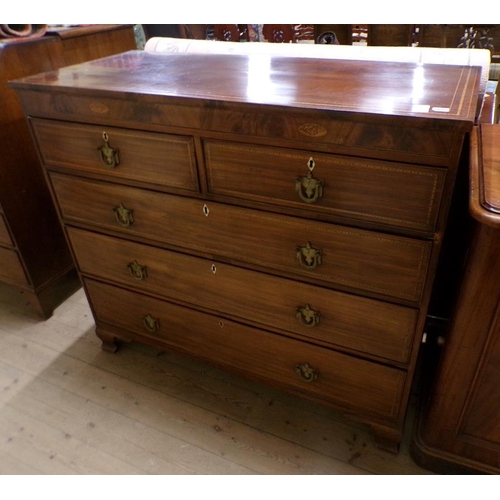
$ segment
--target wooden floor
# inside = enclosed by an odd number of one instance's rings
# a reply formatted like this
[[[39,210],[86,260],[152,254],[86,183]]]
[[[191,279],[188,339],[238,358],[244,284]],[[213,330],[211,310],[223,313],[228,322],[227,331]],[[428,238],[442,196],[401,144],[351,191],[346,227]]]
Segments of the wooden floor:
[[[84,293],[80,290],[57,309],[53,317],[41,322],[28,306],[22,292],[0,283],[0,474],[180,474],[237,475],[262,474],[269,475],[432,474],[416,466],[408,455],[409,427],[400,454],[395,456],[377,449],[369,432],[362,426],[354,425],[332,410],[288,395],[181,356],[156,350],[136,344],[123,346],[115,355],[102,351],[93,330],[93,321]]]

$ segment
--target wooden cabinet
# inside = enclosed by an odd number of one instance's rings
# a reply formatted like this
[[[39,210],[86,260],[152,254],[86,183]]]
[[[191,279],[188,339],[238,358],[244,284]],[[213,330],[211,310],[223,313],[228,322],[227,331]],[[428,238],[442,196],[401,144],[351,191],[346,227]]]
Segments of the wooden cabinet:
[[[67,28],[48,34],[41,38],[0,41],[0,99],[2,106],[0,117],[0,250],[0,280],[21,288],[29,299],[37,312],[44,317],[50,316],[54,308],[81,285],[79,280],[45,180],[41,170],[31,135],[15,92],[9,88],[8,81],[29,75],[58,69],[62,67],[121,52],[135,48],[135,40],[132,26],[108,25],[99,25],[80,28]]]
[[[432,384],[429,400],[419,424],[414,443],[413,457],[421,466],[440,471],[473,471],[483,473],[500,473],[500,326],[499,318],[500,306],[500,219],[499,215],[500,185],[500,125],[485,125],[474,129],[471,144],[470,209],[475,220],[463,279],[454,313],[451,320],[436,377]]]
[[[137,341],[188,353],[291,392],[337,408],[373,427],[378,444],[395,451],[400,439],[443,232],[463,144],[476,115],[479,68],[325,60],[320,65],[306,59],[132,52],[15,82],[30,122],[48,180],[96,320],[96,331],[106,349],[114,351],[119,341]],[[415,107],[415,72],[420,72],[419,89],[423,105]]]

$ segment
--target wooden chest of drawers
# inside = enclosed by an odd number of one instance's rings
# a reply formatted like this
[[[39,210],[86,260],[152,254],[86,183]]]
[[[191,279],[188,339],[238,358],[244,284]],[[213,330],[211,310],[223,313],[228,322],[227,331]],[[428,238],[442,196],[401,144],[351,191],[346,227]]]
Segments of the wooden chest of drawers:
[[[37,38],[0,39],[0,188],[0,280],[20,289],[35,311],[43,318],[51,316],[54,309],[81,286],[79,278],[44,177],[41,171],[36,150],[19,101],[14,91],[9,88],[8,82],[25,76],[40,73],[122,52],[136,47],[133,25],[94,25],[81,27],[61,28]]]
[[[182,351],[334,407],[372,426],[379,445],[395,449],[399,442],[446,219],[465,138],[474,121],[479,69],[475,68],[257,57],[177,54],[163,55],[134,52],[13,83],[25,108],[53,196],[95,316],[96,331],[106,349],[115,351],[117,341],[138,341]]]

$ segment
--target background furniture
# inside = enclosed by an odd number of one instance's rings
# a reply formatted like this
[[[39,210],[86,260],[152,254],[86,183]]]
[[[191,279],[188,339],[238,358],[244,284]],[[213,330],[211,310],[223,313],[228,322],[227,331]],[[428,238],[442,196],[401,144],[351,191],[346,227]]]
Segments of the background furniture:
[[[475,128],[472,135],[470,158],[470,210],[474,220],[463,280],[460,286],[458,300],[447,332],[436,378],[430,381],[431,386],[429,398],[419,423],[413,444],[412,456],[419,465],[441,472],[461,472],[500,473],[500,256],[500,125],[484,124]]]
[[[21,107],[16,95],[7,85],[10,80],[37,73],[55,70],[65,66],[117,53],[135,48],[135,40],[132,26],[108,25],[99,25],[80,28],[63,28],[38,38],[0,41],[0,100],[2,104],[0,119],[0,251],[2,258],[0,269],[0,279],[23,289],[38,313],[45,317],[50,316],[54,307],[80,286],[73,262],[57,217]]]
[[[367,27],[367,41],[368,45],[379,46],[412,46],[415,28],[415,25],[407,24],[369,24]]]
[[[294,25],[288,24],[264,24],[262,29],[265,40],[270,43],[296,43],[296,36],[295,29]]]
[[[213,35],[216,40],[225,41],[241,42],[242,41],[249,41],[248,25],[228,24],[215,24],[213,28]]]
[[[309,58],[234,57],[218,54],[156,54],[132,52],[103,61],[61,70],[52,81],[43,76],[27,78],[14,84],[23,102],[95,316],[96,331],[106,349],[116,350],[116,341],[134,340],[185,352],[336,408],[372,427],[379,445],[394,452],[401,438],[407,404],[455,175],[459,166],[463,141],[475,118],[480,72],[476,67],[425,65],[424,100],[437,108],[418,111],[413,104],[413,64],[326,60],[320,65]],[[393,80],[398,81],[399,105],[389,109],[384,105],[395,96]],[[232,42],[204,42],[225,47]]]
[[[159,37],[191,38],[189,39],[195,38],[206,39],[206,29],[205,25],[172,24],[142,24],[142,26],[146,40],[153,37]]]
[[[232,26],[235,31],[231,35],[231,41],[254,41],[275,40],[272,31],[277,29],[281,33],[280,38],[288,42],[308,40],[314,41],[319,44],[326,44],[384,46],[451,48],[465,47],[478,48],[488,48],[491,53],[492,62],[500,64],[500,25],[482,25],[470,26],[466,25],[436,24],[308,24],[267,25],[267,37],[261,34],[249,32],[256,26],[263,28],[264,25],[207,25],[186,24],[184,25],[142,25],[147,40],[154,37],[170,37],[196,39],[215,39],[228,41],[230,39],[215,35],[215,29]],[[247,33],[242,38],[237,37],[236,26],[238,26],[239,33]]]

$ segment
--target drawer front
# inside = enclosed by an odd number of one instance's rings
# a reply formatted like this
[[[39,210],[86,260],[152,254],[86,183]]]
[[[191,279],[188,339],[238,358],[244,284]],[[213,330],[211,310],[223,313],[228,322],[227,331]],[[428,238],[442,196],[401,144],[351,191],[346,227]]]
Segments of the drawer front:
[[[431,247],[429,242],[278,215],[247,209],[132,188],[89,181],[52,173],[51,178],[63,216],[69,221],[90,223],[100,227],[168,243],[172,245],[231,259],[232,262],[250,263],[312,279],[415,301],[421,298]]]
[[[416,310],[297,282],[229,265],[93,233],[69,227],[68,234],[81,272],[157,294],[252,322],[295,333],[303,336],[399,362],[407,362],[414,333],[417,316]]]
[[[190,354],[208,359],[212,361],[281,385],[360,411],[392,419],[397,418],[405,376],[405,372],[311,345],[241,325],[237,323],[107,285],[85,280],[86,285],[98,322],[110,324],[140,336],[155,338],[165,344]],[[317,379],[306,381],[303,377],[314,379],[306,367],[306,363],[317,372]]]
[[[446,171],[442,169],[408,165],[350,157],[287,149],[206,140],[204,146],[210,192],[218,194],[275,204],[392,226],[414,229],[430,232],[434,230],[439,209]]]
[[[16,251],[0,247],[0,279],[4,279],[7,281],[22,284],[29,284],[29,282],[24,271],[24,269],[17,252]]]
[[[3,215],[1,213],[0,216],[0,245],[3,245],[14,246],[14,244],[12,240],[5,220]]]
[[[46,165],[105,175],[111,177],[152,183],[167,187],[197,192],[199,191],[193,141],[190,137],[136,131],[100,126],[91,126],[61,122],[55,122],[36,119],[32,121],[35,135],[43,161]]]

